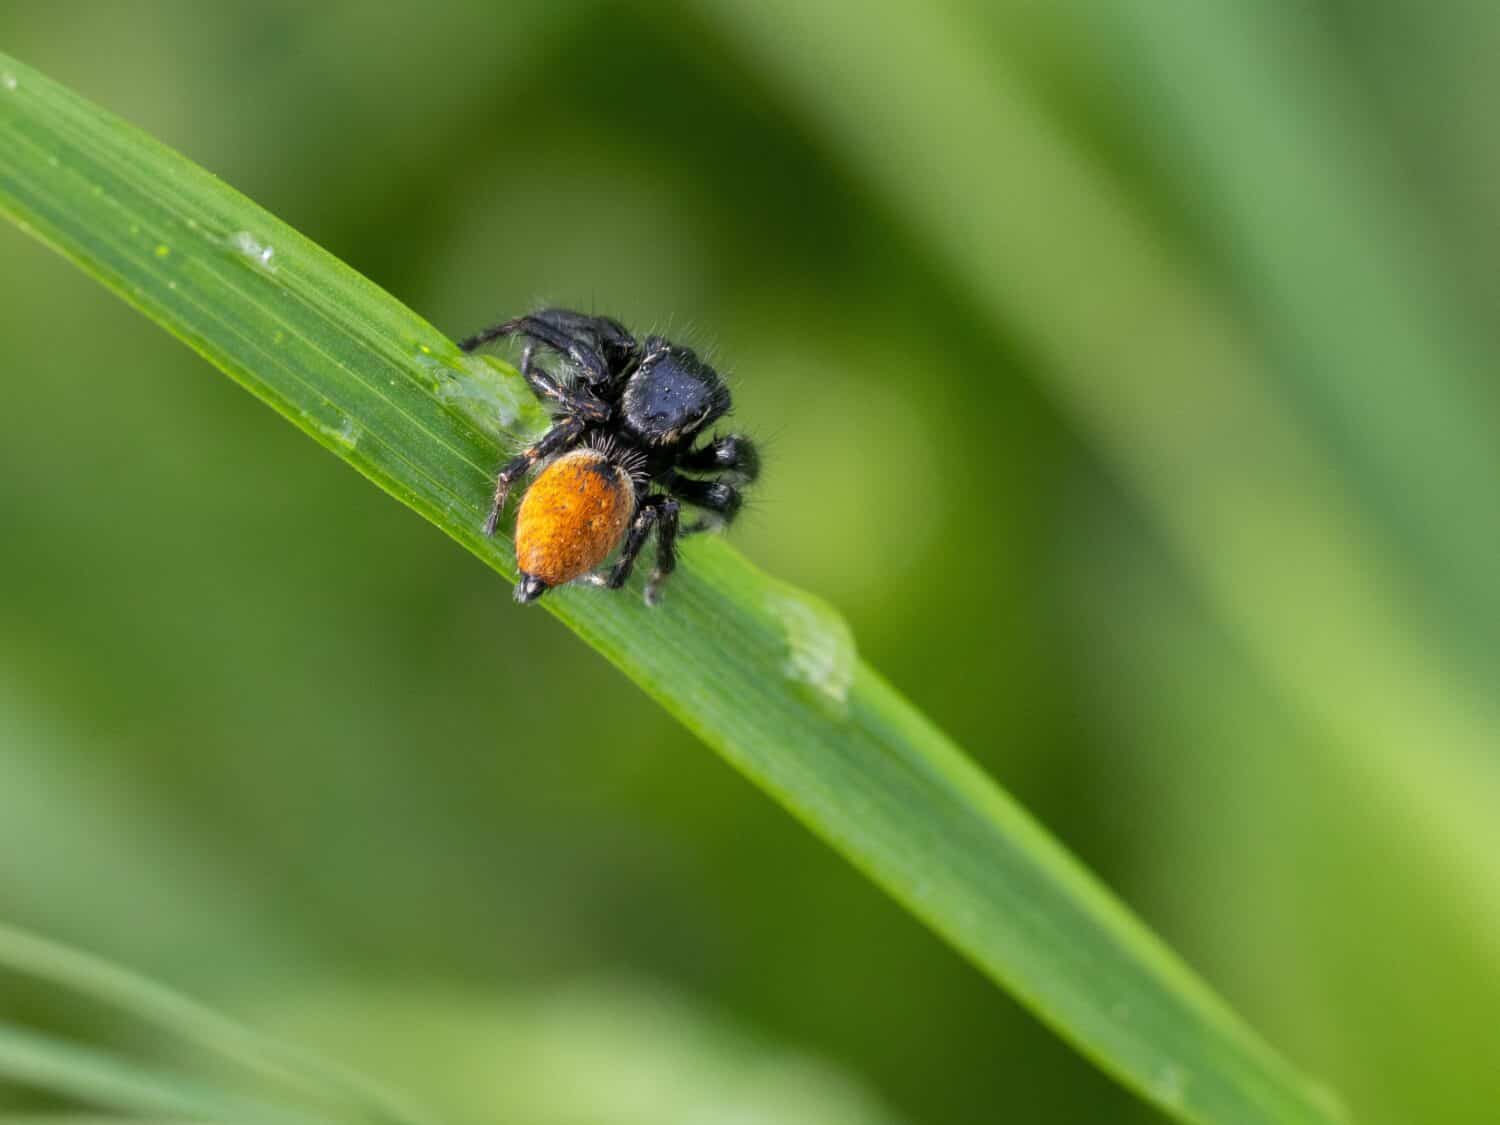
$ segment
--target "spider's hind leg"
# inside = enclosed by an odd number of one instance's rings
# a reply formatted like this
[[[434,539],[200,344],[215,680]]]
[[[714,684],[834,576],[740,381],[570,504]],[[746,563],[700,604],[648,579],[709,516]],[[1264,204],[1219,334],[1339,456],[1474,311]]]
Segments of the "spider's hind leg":
[[[676,569],[676,541],[678,536],[680,504],[670,497],[662,497],[658,505],[659,517],[657,525],[657,563],[644,590],[644,598],[647,605],[656,605],[660,597],[660,588],[667,578]]]
[[[680,505],[675,499],[663,494],[652,494],[643,498],[615,565],[606,573],[597,573],[587,576],[587,581],[594,585],[615,589],[621,589],[628,580],[641,553],[654,530],[657,542],[657,561],[645,589],[644,598],[648,605],[657,605],[661,586],[676,567],[676,541],[678,537]]]
[[[494,535],[511,487],[540,461],[575,444],[582,435],[586,427],[585,422],[579,417],[568,417],[559,421],[535,443],[503,466],[497,473],[491,508],[483,529],[486,536]]]
[[[654,496],[647,496],[641,501],[614,566],[606,572],[594,572],[581,579],[593,585],[614,589],[622,588],[628,580],[637,559],[657,522],[658,514]]]

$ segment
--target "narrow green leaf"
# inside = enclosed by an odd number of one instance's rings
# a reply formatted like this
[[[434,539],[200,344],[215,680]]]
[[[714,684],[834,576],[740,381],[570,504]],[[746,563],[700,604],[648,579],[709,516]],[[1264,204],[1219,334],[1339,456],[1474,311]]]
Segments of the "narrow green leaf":
[[[0,923],[0,968],[70,989],[82,997],[117,1008],[180,1037],[185,1042],[221,1056],[261,1076],[336,1100],[377,1120],[412,1125],[420,1118],[392,1095],[364,1078],[259,1034],[174,991],[119,966]]]
[[[123,1113],[222,1122],[231,1125],[323,1125],[330,1120],[221,1091],[193,1080],[0,1022],[0,1079],[46,1091],[70,1100]]]
[[[1445,274],[1425,218],[1401,191],[1384,142],[1352,95],[1356,82],[1312,15],[1299,6],[1212,0],[1179,12],[1141,0],[1111,0],[1088,10],[1103,54],[1134,81],[1119,84],[1135,101],[1135,120],[1201,209],[1205,228],[1227,251],[1236,280],[1276,358],[1278,376],[1296,388],[1366,509],[1454,632],[1468,635],[1468,655],[1494,683],[1496,642],[1500,635],[1500,585],[1494,581],[1500,530],[1491,500],[1500,486],[1500,455],[1494,439],[1497,420],[1488,386],[1493,360],[1457,308],[1455,279]]]
[[[662,608],[647,610],[638,597],[564,588],[542,603],[687,725],[1106,1070],[1183,1120],[1211,1122],[1319,1122],[1333,1119],[1325,1104],[1158,941],[937,730],[857,658],[848,629],[830,608],[761,574],[721,541],[692,541]],[[204,171],[19,64],[0,56],[0,207],[502,574],[515,575],[510,545],[478,534],[502,439],[531,432],[541,417],[511,369],[469,357],[410,310]]]

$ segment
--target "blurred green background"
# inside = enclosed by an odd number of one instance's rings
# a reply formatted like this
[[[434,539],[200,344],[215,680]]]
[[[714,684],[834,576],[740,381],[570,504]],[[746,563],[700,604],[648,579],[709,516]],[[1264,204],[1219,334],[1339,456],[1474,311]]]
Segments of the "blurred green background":
[[[201,162],[456,336],[544,301],[606,312],[700,345],[733,376],[739,426],[763,440],[767,472],[733,540],[762,566],[840,607],[867,657],[1041,818],[1298,1066],[1336,1090],[1359,1122],[1492,1122],[1500,1112],[1500,543],[1496,317],[1500,266],[1500,9],[1477,0],[1149,3],[666,3],[162,3],[11,5],[0,16],[2,47]],[[496,577],[47,250],[0,228],[0,916],[141,969],[268,1029],[391,1079],[455,1122],[1156,1121],[668,719],[545,613],[517,609]],[[65,997],[0,978],[1,998],[33,1022],[151,1052],[162,1047]]]

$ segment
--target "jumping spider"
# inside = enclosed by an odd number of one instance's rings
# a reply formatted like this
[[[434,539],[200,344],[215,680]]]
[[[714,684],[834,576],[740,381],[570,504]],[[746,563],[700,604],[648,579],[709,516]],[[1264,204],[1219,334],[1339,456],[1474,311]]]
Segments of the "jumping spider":
[[[675,567],[677,536],[727,525],[740,512],[741,486],[756,479],[759,463],[753,443],[740,434],[716,435],[694,448],[705,428],[730,411],[730,395],[717,372],[688,348],[651,334],[638,342],[617,320],[560,309],[548,309],[489,328],[459,343],[466,353],[500,337],[519,336],[525,341],[519,370],[535,394],[551,408],[553,424],[546,434],[499,470],[484,533],[493,535],[512,486],[542,461],[545,466],[524,494],[516,519],[517,602],[530,603],[553,587],[577,580],[616,589],[623,586],[653,529],[656,535],[656,566],[644,590],[647,604],[656,603],[661,585]],[[547,373],[533,363],[539,347],[562,359],[565,373]],[[705,515],[679,529],[680,505],[699,508]],[[623,542],[617,561],[605,574],[594,571]],[[705,479],[683,475],[683,471],[707,475]]]

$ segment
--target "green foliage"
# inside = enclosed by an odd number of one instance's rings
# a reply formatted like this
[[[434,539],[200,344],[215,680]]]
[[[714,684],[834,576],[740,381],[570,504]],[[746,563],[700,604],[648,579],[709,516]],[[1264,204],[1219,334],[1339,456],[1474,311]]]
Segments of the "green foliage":
[[[156,1072],[140,1063],[62,1042],[16,1026],[0,1025],[0,1073],[12,1080],[101,1108],[136,1114],[166,1114],[238,1122],[316,1120],[331,1108],[335,1117],[357,1117],[399,1125],[413,1125],[420,1120],[391,1096],[359,1076],[260,1035],[167,988],[113,964],[9,926],[0,926],[0,968],[71,994],[72,1001],[109,1007],[169,1035],[179,1050],[191,1047],[227,1062],[259,1083],[259,1099],[226,1092],[220,1086],[180,1075]],[[275,1108],[278,1087],[295,1092],[312,1105],[299,1111]]]
[[[346,993],[324,987],[300,999],[293,1021],[301,1030],[379,1065],[381,1072],[429,1088],[448,1121],[464,1119],[464,1091],[480,1091],[497,1120],[690,1123],[730,1102],[741,1112],[792,1125],[889,1125],[895,1120],[858,1089],[806,1059],[760,1047],[662,995],[601,979],[545,996],[412,995],[404,990]],[[106,962],[8,927],[0,931],[0,967],[66,991],[69,1006],[106,1006],[165,1033],[174,1069],[0,1022],[0,1080],[50,1094],[63,1102],[94,1107],[101,1115],[0,1113],[4,1125],[100,1125],[144,1120],[225,1122],[231,1125],[413,1125],[425,1119],[359,1077],[234,1023],[181,995]],[[207,1058],[229,1065],[204,1074]]]
[[[646,610],[637,597],[564,590],[546,599],[546,607],[700,736],[1104,1068],[1183,1120],[1215,1122],[1327,1121],[1328,1109],[1138,922],[937,730],[856,657],[849,628],[822,602],[764,576],[721,542],[693,543],[661,609]],[[421,317],[205,172],[18,63],[1,57],[0,134],[8,158],[0,170],[0,208],[255,393],[303,430],[502,574],[515,574],[509,545],[477,534],[501,441],[532,433],[539,418],[511,368],[464,357]],[[163,1112],[192,1111],[165,1101],[133,1107]]]

